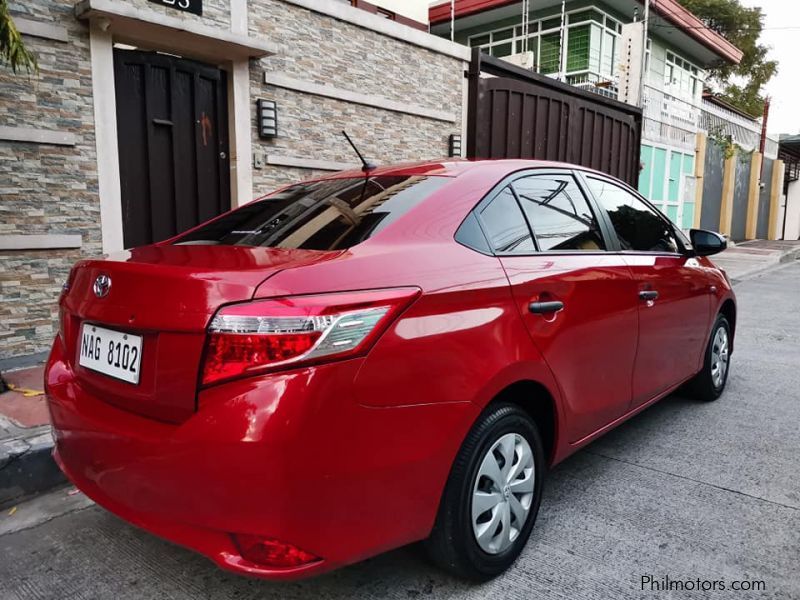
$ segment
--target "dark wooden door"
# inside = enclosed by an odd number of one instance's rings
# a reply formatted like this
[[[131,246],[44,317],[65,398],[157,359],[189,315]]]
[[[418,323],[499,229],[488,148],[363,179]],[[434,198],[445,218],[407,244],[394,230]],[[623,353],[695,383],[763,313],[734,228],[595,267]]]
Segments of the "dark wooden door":
[[[116,49],[115,54],[115,77],[124,246],[128,248],[164,240],[230,209],[230,180],[226,73],[220,69],[197,62],[158,53]]]

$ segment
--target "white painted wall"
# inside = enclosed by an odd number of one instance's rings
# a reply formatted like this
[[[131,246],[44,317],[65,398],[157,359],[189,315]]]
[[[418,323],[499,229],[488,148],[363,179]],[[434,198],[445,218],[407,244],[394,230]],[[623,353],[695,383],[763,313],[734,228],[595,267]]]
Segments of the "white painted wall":
[[[790,183],[788,190],[787,202],[786,209],[787,213],[786,218],[786,227],[784,240],[795,240],[800,239],[800,181]],[[783,227],[783,214],[779,214],[778,231],[780,237]]]
[[[371,3],[391,11],[395,13],[428,25],[428,14],[429,0],[370,0]]]

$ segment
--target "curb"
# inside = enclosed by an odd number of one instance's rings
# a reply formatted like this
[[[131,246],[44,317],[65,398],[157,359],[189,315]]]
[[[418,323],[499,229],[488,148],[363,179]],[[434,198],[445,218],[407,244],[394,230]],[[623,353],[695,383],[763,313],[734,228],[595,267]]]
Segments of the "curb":
[[[0,442],[0,507],[12,504],[26,497],[41,493],[65,482],[65,477],[52,458],[53,442],[49,426],[37,427],[25,437],[10,438]]]
[[[774,262],[754,268],[730,279],[733,284],[738,284],[786,265],[792,262],[800,259],[800,248],[796,248],[783,254]]]

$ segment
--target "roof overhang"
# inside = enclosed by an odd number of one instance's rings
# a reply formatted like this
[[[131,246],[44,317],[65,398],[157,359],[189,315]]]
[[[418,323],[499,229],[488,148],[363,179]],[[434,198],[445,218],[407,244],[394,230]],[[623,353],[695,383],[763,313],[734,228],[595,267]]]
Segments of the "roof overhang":
[[[160,50],[192,55],[197,58],[204,58],[217,63],[221,60],[239,60],[262,57],[278,53],[277,45],[258,38],[200,24],[114,0],[84,0],[75,5],[75,14],[78,19],[100,23],[102,29],[113,33],[116,39],[138,45],[149,45]]]
[[[658,30],[656,35],[678,48],[683,49],[698,66],[709,67],[722,63],[737,64],[742,60],[742,52],[721,35],[705,26],[701,20],[674,0],[659,0],[650,4],[654,19],[653,27]],[[458,28],[462,29],[518,15],[520,8],[520,0],[455,0],[455,16]],[[445,0],[429,8],[431,32],[442,35],[449,33],[450,9],[450,0]],[[644,0],[597,0],[600,7],[607,6],[622,15],[628,15],[632,21],[634,10],[641,16],[643,12]],[[561,0],[538,0],[531,5],[537,10],[548,8],[560,9]]]
[[[800,135],[792,135],[790,136],[782,137],[779,142],[779,157],[787,162],[800,162]]]
[[[755,117],[741,110],[724,99],[720,96],[710,92],[704,91],[702,96],[703,100],[717,106],[734,113],[748,120],[756,122],[758,117]]]

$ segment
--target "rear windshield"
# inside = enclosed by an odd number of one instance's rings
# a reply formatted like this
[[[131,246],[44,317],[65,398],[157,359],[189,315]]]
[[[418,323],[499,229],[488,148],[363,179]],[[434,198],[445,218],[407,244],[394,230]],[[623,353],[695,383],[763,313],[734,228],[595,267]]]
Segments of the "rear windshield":
[[[347,249],[366,240],[399,218],[447,182],[447,178],[416,176],[378,176],[369,178],[335,179],[297,184],[267,198],[244,206],[181,237],[174,243],[184,245],[217,245],[260,246],[292,249],[329,250]]]

